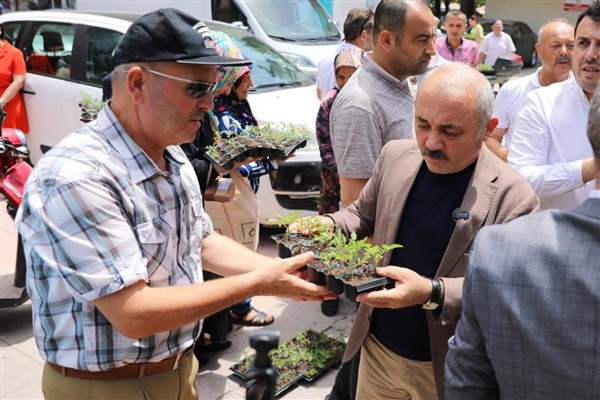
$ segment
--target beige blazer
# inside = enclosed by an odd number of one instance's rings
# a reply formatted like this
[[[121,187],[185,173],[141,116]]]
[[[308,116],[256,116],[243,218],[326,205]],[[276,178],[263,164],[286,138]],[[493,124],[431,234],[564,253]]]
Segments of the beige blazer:
[[[492,153],[483,145],[476,167],[460,207],[470,213],[468,220],[458,220],[436,275],[443,279],[445,291],[444,306],[433,312],[427,311],[432,358],[438,394],[441,400],[444,395],[444,362],[448,347],[446,342],[453,334],[461,314],[462,286],[468,260],[468,254],[476,234],[482,226],[506,222],[539,209],[539,199],[526,180]],[[359,237],[373,235],[374,244],[395,243],[404,205],[423,160],[415,140],[394,140],[385,145],[375,166],[372,177],[368,182],[355,203],[346,209],[331,215],[338,229],[346,233],[356,231]],[[350,360],[359,350],[369,330],[372,308],[362,304],[356,315],[344,356],[344,362]],[[388,265],[392,254],[387,254],[382,265]]]

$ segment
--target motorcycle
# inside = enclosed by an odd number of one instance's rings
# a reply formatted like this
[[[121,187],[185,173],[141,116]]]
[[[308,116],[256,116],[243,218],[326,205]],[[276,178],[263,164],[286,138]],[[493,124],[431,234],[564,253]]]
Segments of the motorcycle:
[[[29,152],[24,133],[18,129],[2,127],[6,113],[0,109],[0,196],[6,200],[8,214],[14,219],[23,196],[26,182],[33,168],[29,163]],[[0,309],[20,306],[29,299],[25,286],[26,266],[21,236],[19,234],[17,244],[17,252],[13,280],[2,279],[0,283]]]

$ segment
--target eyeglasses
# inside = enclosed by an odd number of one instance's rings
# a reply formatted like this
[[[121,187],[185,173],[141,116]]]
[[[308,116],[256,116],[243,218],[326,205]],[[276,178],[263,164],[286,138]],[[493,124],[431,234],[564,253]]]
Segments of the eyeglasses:
[[[190,80],[166,74],[152,69],[146,68],[141,68],[148,72],[159,76],[178,81],[188,83],[186,90],[191,97],[195,99],[201,98],[209,93],[214,94],[216,91],[217,83],[212,83]]]

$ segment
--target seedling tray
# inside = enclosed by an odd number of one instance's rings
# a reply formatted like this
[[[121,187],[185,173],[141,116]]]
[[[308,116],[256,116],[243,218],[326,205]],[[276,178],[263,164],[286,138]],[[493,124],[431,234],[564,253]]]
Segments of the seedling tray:
[[[359,294],[379,290],[383,289],[388,282],[388,278],[384,277],[376,277],[378,278],[373,278],[366,282],[354,285],[350,284],[345,284],[344,289],[344,293],[346,298],[352,301],[356,301],[356,296]]]
[[[275,395],[278,396],[302,379],[311,382],[335,365],[341,361],[346,344],[340,340],[332,338],[321,332],[307,330],[298,333],[297,336],[281,344],[269,353],[275,365],[280,360],[288,372],[298,374],[284,382],[279,382],[281,377],[278,367],[278,382]],[[230,367],[235,375],[248,382],[250,368],[256,355],[245,352],[238,357],[239,361]],[[311,360],[312,364],[301,365],[304,360]],[[292,359],[291,354],[296,354],[296,360]],[[299,340],[304,337],[302,342]],[[329,355],[326,351],[330,351]]]
[[[297,383],[305,377],[299,372],[294,370],[290,370],[289,373],[294,375],[284,383],[282,383],[282,375],[277,370],[277,382],[275,385],[275,397],[278,397]],[[228,368],[232,371],[234,375],[238,376],[243,379],[247,383],[248,381],[248,375],[242,372],[237,371],[233,368],[242,364],[243,363],[237,363]]]

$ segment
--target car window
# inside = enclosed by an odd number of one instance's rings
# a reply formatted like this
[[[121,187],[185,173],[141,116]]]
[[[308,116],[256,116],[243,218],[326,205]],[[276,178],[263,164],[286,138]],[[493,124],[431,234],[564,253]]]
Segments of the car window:
[[[30,73],[54,76],[61,79],[71,79],[71,57],[75,30],[75,26],[70,24],[48,23],[39,23],[34,26],[31,42],[26,44],[26,49],[27,69]]]
[[[276,51],[252,35],[242,30],[222,25],[210,27],[214,31],[220,30],[229,35],[234,42],[239,48],[244,57],[252,60],[252,77],[254,84],[252,91],[268,88],[282,88],[288,85],[294,86],[301,85],[309,85],[311,82],[309,78],[293,64]]]
[[[509,34],[513,40],[513,41],[516,40],[520,39],[522,36],[522,34],[521,29],[520,29],[518,24],[514,24],[511,28]]]
[[[20,31],[21,33],[23,23],[21,22],[8,22],[3,24],[3,27],[6,40],[13,45],[17,43],[19,36]]]
[[[113,51],[117,45],[122,35],[122,33],[102,28],[94,27],[90,27],[85,36],[85,82],[91,84],[100,85],[102,80],[112,69],[110,62],[110,58]]]

